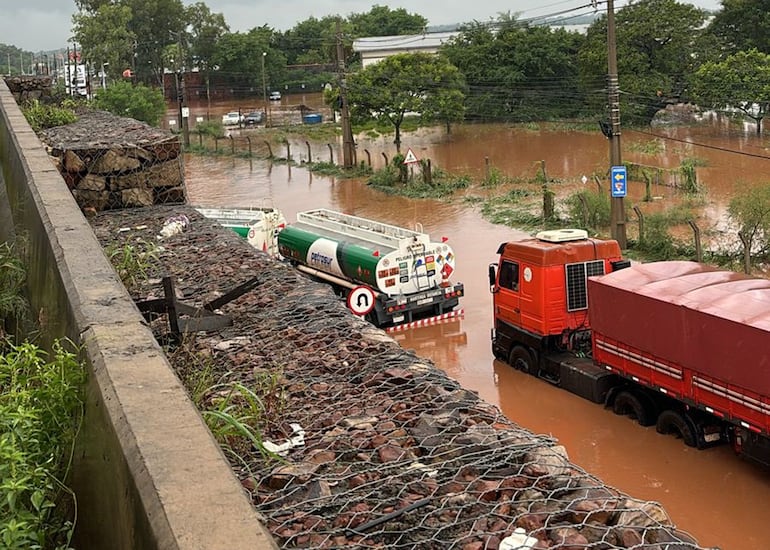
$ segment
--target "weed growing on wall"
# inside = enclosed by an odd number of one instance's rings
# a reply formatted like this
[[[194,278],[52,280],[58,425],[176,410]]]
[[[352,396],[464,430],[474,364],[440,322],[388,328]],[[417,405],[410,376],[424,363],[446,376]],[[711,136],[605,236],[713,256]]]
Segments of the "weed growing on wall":
[[[28,312],[28,304],[23,292],[26,284],[26,269],[17,254],[14,245],[10,243],[4,242],[0,245],[0,338],[5,337],[5,326],[6,322],[22,320]]]
[[[51,548],[69,549],[76,518],[76,500],[64,483],[71,465],[74,441],[82,418],[84,369],[75,356],[57,342],[50,356],[31,343],[15,345],[6,342],[0,360],[0,519],[0,545],[7,549]]]
[[[106,254],[125,287],[130,291],[140,282],[146,280],[154,261],[157,261],[156,245],[151,242],[140,240],[135,244],[126,243],[121,245],[111,245],[104,250]]]

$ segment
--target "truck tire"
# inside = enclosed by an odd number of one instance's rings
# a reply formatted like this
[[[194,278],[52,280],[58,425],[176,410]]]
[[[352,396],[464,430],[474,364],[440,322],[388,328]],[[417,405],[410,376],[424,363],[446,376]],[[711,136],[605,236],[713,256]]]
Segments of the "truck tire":
[[[618,415],[624,415],[629,416],[634,419],[642,426],[650,426],[655,424],[655,412],[652,404],[649,399],[627,390],[621,390],[615,397],[613,404],[613,412]]]
[[[656,427],[656,431],[661,434],[672,434],[681,438],[686,445],[692,447],[697,447],[697,441],[695,428],[685,415],[673,410],[664,410],[657,419]]]
[[[514,368],[528,374],[535,374],[534,361],[531,354],[524,346],[517,345],[512,348],[510,353],[508,363]]]

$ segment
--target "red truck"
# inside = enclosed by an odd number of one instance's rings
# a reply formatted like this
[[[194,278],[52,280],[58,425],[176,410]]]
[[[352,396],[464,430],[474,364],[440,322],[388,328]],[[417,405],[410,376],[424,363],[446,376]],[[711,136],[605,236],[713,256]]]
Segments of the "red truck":
[[[691,446],[699,448],[730,442],[736,452],[770,467],[770,281],[691,262],[673,261],[634,264],[622,258],[617,241],[589,238],[583,230],[557,230],[540,232],[533,238],[500,244],[498,263],[489,265],[489,284],[493,294],[494,326],[491,333],[493,354],[498,358],[523,371],[636,419],[643,426],[655,425],[658,432],[674,434]]]

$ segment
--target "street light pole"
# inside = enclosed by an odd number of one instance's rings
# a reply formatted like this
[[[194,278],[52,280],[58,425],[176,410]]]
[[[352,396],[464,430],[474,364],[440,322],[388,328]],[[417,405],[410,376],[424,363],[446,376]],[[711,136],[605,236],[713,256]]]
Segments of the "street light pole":
[[[608,13],[607,22],[608,28],[607,32],[608,50],[608,100],[610,112],[610,133],[609,137],[610,147],[610,163],[612,167],[621,165],[621,160],[619,87],[617,63],[617,55],[614,10],[614,0],[608,0],[607,5]],[[611,197],[611,235],[618,243],[621,249],[625,249],[627,245],[624,199],[623,197]],[[612,181],[609,188],[612,189]]]
[[[268,115],[267,110],[268,106],[267,93],[266,77],[265,66],[265,60],[267,53],[263,51],[261,61],[262,74],[263,92],[264,112],[265,122],[265,126],[268,127]]]

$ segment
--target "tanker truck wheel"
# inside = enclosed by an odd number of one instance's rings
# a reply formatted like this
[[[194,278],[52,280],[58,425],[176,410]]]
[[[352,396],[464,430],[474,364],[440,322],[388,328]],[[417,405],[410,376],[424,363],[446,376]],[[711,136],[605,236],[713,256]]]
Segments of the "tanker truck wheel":
[[[681,438],[686,445],[692,447],[697,447],[697,442],[695,428],[685,415],[673,410],[665,410],[659,415],[656,425],[656,431],[661,434],[672,434]]]
[[[511,350],[508,361],[510,365],[516,369],[529,374],[535,374],[534,361],[530,352],[524,347],[520,345],[516,345]]]
[[[613,402],[613,412],[618,415],[624,415],[629,416],[637,421],[642,426],[650,426],[655,424],[655,414],[653,406],[646,397],[626,390],[618,392]]]

